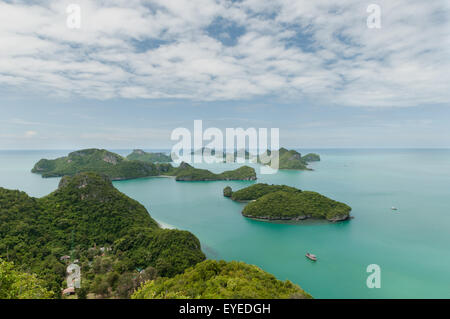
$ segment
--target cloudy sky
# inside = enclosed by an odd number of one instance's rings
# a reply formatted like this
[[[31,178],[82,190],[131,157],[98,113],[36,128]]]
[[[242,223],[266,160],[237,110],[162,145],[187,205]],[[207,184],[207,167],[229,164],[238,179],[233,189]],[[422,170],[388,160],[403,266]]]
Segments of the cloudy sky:
[[[192,128],[194,119],[203,119],[205,127],[279,127],[282,145],[292,147],[450,147],[450,8],[447,0],[346,1],[310,0],[188,0],[28,1],[0,1],[0,149],[71,149],[89,147],[120,148],[171,148],[170,132],[177,127]],[[73,2],[81,8],[81,29],[67,27],[67,7]],[[368,7],[376,3],[381,9],[381,28],[367,28]]]

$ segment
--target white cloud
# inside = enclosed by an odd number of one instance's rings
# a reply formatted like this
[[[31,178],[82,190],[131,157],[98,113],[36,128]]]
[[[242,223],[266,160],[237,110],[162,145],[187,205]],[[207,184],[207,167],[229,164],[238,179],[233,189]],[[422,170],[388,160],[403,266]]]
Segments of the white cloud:
[[[24,134],[25,137],[28,138],[35,137],[33,136],[37,135],[37,132],[36,131],[28,130],[30,131],[26,131]]]
[[[78,1],[82,11],[82,29],[69,30],[66,26],[66,8],[70,1],[40,1],[40,5],[0,1],[0,86],[7,87],[12,94],[22,94],[28,90],[46,95],[79,96],[98,99],[123,98],[180,98],[206,101],[253,98],[269,95],[297,101],[307,100],[320,104],[334,104],[354,106],[408,106],[432,104],[448,104],[450,100],[449,24],[448,20],[449,8],[445,1],[378,1],[382,9],[382,28],[378,30],[366,28],[367,4],[354,0],[340,1],[338,5],[333,1],[283,0],[265,1],[245,0],[241,2],[206,0],[164,0],[145,1],[133,0],[91,1]],[[226,46],[219,40],[225,37],[222,30],[215,39],[205,30],[218,16],[245,29],[234,46]]]

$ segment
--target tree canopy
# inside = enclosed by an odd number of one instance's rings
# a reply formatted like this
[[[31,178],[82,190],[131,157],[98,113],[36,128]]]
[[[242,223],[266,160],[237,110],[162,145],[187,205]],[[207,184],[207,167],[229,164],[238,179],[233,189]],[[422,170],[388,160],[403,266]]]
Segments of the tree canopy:
[[[42,283],[35,275],[26,273],[20,272],[15,269],[14,264],[0,259],[0,299],[49,299],[53,297],[53,293],[45,288]]]
[[[280,281],[270,274],[253,265],[235,261],[230,262],[211,260],[206,260],[187,270],[183,273],[171,278],[159,278],[155,280],[144,283],[131,297],[135,299],[185,299],[189,298],[196,299],[271,299],[296,298],[312,298],[309,294],[302,290],[299,286],[294,284],[289,281]]]
[[[140,161],[152,163],[167,163],[172,162],[172,158],[170,156],[163,153],[158,153],[146,152],[142,150],[138,149],[132,151],[132,153],[127,156],[127,159],[130,160]]]
[[[179,167],[175,167],[168,163],[159,163],[169,159],[170,157],[161,153],[147,153],[140,150],[136,150],[126,158],[115,153],[99,149],[86,149],[73,152],[67,156],[58,158],[53,160],[42,159],[36,163],[32,170],[33,173],[41,174],[44,177],[49,177],[72,176],[79,173],[88,172],[92,172],[106,176],[112,180],[134,179],[135,178],[165,175],[175,177],[177,181],[204,181],[227,180],[252,180],[256,179],[256,173],[254,169],[247,166],[243,166],[237,169],[216,174],[208,170],[195,168],[186,163],[181,163]]]
[[[152,266],[162,276],[172,276],[205,259],[200,247],[200,243],[196,237],[187,231],[161,229],[141,204],[123,194],[113,187],[108,177],[92,173],[81,173],[71,177],[67,176],[63,177],[57,190],[49,195],[39,199],[30,197],[22,192],[0,188],[0,257],[8,258],[16,263],[20,270],[35,273],[43,280],[46,288],[59,293],[64,286],[66,263],[61,257],[68,255],[80,260],[83,274],[88,275],[93,267],[96,257],[109,259],[107,268],[120,274]],[[88,282],[102,272],[92,271],[92,278],[87,278]]]
[[[309,218],[318,219],[324,219],[332,221],[348,220],[351,209],[348,205],[328,198],[316,192],[298,190],[297,192],[289,191],[278,191],[269,193],[251,202],[243,209],[242,214],[247,217],[273,220],[294,219],[300,220]]]
[[[267,194],[278,191],[282,191],[293,192],[298,191],[298,189],[284,185],[270,185],[263,183],[258,183],[231,193],[231,200],[242,201],[246,201],[255,200]]]

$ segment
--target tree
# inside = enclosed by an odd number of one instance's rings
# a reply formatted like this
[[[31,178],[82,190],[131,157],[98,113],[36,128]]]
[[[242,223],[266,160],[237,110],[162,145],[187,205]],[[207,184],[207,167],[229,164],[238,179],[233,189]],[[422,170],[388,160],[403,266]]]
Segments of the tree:
[[[43,287],[41,281],[37,279],[35,275],[20,272],[14,269],[14,264],[0,259],[0,299],[49,299],[54,297],[53,293]]]

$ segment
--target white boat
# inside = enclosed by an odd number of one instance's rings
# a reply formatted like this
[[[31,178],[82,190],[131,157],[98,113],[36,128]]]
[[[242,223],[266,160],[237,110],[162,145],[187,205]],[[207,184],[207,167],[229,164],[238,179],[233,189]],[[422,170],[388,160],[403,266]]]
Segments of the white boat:
[[[306,257],[310,259],[310,260],[317,261],[317,256],[314,255],[309,253],[306,253]]]
[[[393,207],[390,208],[395,211],[399,209],[397,208],[393,206]]]

